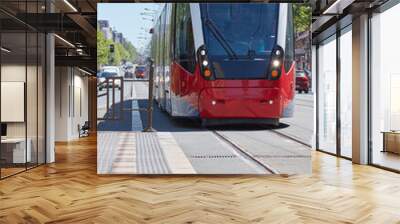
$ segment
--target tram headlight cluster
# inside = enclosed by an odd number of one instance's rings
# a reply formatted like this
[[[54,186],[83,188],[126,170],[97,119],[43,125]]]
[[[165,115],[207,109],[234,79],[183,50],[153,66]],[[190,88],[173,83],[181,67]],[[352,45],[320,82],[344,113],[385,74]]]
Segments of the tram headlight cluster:
[[[213,78],[211,70],[209,66],[210,64],[207,56],[207,52],[205,46],[203,45],[201,46],[200,46],[197,52],[198,57],[198,61],[200,65],[200,71],[202,75],[205,79],[210,80]]]
[[[272,80],[276,80],[279,79],[281,75],[282,67],[284,52],[282,48],[278,44],[273,50],[271,54],[270,63],[268,71],[269,71],[269,76]]]

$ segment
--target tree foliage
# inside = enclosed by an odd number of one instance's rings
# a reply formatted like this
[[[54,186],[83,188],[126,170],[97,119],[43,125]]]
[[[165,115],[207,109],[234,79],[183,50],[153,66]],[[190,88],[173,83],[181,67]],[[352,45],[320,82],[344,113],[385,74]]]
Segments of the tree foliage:
[[[134,61],[137,57],[137,53],[136,49],[132,44],[131,42],[127,41],[122,44],[113,42],[112,40],[107,40],[104,36],[102,32],[98,30],[97,33],[97,64],[99,68],[101,64],[102,65],[119,65],[123,60],[128,61]],[[114,53],[110,52],[110,45],[114,44]]]
[[[109,49],[107,41],[101,31],[97,31],[97,63],[98,67],[101,65],[107,64],[108,63],[109,53]]]
[[[135,47],[133,46],[131,42],[126,42],[123,44],[124,50],[125,48],[128,54],[128,56],[127,60],[132,61],[134,61],[138,56],[138,54]]]
[[[309,4],[294,4],[293,7],[294,21],[295,29],[296,33],[306,31],[310,29],[312,14],[311,8]]]

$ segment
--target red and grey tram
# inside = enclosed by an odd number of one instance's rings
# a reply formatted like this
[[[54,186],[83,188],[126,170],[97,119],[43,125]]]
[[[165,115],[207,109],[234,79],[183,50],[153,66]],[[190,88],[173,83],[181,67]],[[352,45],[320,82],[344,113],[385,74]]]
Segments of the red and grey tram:
[[[210,123],[214,121],[245,122],[258,122],[278,125],[280,117],[292,117],[294,109],[293,101],[295,90],[294,38],[292,5],[287,3],[173,3],[166,4],[153,29],[151,44],[151,55],[154,61],[154,94],[159,106],[174,117],[198,117],[205,123]]]

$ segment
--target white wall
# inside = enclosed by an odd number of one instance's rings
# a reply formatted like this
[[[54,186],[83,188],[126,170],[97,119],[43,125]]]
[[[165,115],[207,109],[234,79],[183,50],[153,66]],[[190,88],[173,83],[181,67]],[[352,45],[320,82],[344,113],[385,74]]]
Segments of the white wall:
[[[55,107],[55,124],[56,128],[55,139],[57,141],[69,141],[79,138],[78,125],[83,125],[88,119],[88,78],[82,75],[85,75],[75,68],[69,67],[56,67],[56,76]]]
[[[68,94],[69,92],[68,87],[69,89],[69,69],[66,67],[56,67],[55,70],[55,141],[68,141],[68,136],[69,128],[68,121],[69,113],[68,109],[69,105],[68,104],[69,98]]]

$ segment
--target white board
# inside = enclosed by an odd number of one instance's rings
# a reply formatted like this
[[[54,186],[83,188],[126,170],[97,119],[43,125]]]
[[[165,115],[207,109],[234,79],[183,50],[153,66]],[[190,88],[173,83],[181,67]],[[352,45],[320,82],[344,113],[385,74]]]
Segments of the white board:
[[[24,122],[24,111],[25,91],[24,82],[1,82],[1,122]]]

